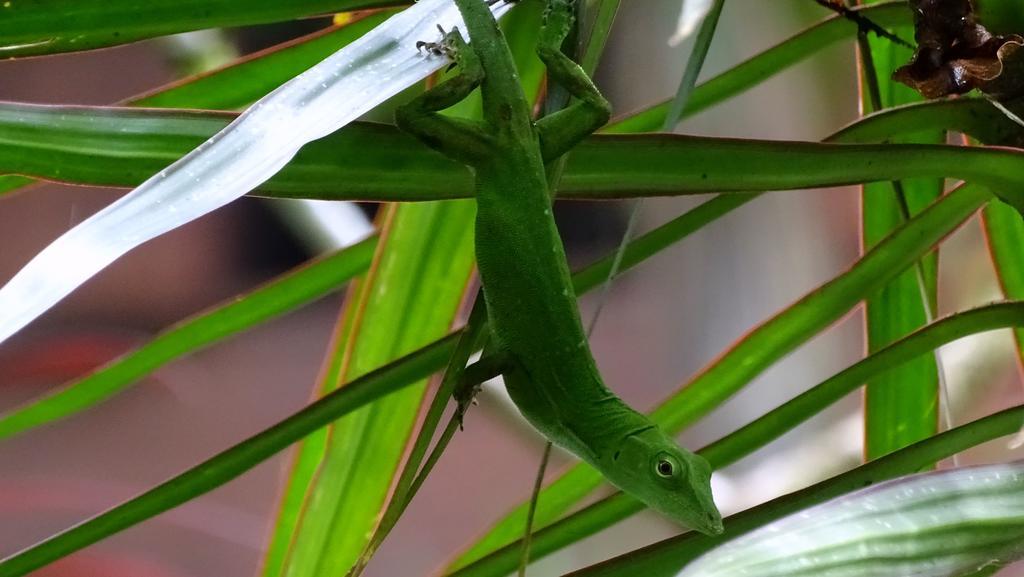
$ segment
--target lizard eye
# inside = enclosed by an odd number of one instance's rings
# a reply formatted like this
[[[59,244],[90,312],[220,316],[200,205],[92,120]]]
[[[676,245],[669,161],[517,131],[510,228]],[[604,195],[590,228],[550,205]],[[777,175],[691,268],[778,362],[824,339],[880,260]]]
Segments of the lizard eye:
[[[654,468],[657,475],[663,478],[672,478],[676,476],[680,470],[680,467],[677,461],[669,455],[665,454],[661,454],[656,457]]]

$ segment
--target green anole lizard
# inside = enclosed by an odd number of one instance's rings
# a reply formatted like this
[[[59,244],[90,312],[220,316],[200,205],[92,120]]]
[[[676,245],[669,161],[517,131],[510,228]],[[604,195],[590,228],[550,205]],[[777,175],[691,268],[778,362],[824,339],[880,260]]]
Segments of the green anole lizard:
[[[711,494],[709,464],[702,458],[682,449],[645,416],[630,408],[605,386],[593,360],[582,326],[564,252],[551,211],[545,166],[609,120],[610,106],[583,71],[559,50],[574,18],[573,0],[550,0],[537,50],[552,80],[560,83],[578,100],[569,107],[534,123],[507,45],[488,7],[497,0],[455,0],[473,42],[469,45],[455,28],[441,42],[424,44],[428,50],[451,55],[461,72],[396,111],[398,126],[422,140],[425,144],[474,169],[477,201],[476,252],[493,339],[512,367],[503,373],[507,391],[526,419],[542,434],[598,469],[608,481],[679,523],[707,534],[722,533],[722,521]],[[443,117],[438,112],[464,99],[479,86],[483,97],[483,122]]]

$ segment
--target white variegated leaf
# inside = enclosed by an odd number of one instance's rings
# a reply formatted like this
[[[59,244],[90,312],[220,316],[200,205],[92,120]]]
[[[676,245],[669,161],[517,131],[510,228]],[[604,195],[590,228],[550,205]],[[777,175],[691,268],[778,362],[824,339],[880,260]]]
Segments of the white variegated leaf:
[[[303,145],[335,131],[447,64],[447,59],[417,49],[418,40],[439,40],[438,25],[446,30],[463,25],[461,16],[451,0],[422,0],[256,102],[221,132],[117,201],[65,233],[37,255],[0,290],[0,342],[6,340],[105,267],[136,246],[198,218],[248,193],[284,167]],[[494,12],[501,15],[509,6],[499,3]]]
[[[717,547],[686,566],[677,577],[891,577],[895,576],[954,577],[1015,560],[1024,555],[1024,460],[1012,463],[956,469],[904,477],[854,492],[781,519]]]

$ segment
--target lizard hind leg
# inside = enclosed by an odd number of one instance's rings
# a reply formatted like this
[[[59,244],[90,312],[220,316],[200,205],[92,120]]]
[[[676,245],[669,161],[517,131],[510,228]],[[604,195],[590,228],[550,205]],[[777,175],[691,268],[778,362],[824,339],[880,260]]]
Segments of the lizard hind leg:
[[[538,56],[547,68],[549,79],[560,84],[577,100],[567,108],[541,119],[537,124],[544,162],[551,162],[559,157],[588,135],[607,123],[611,114],[611,106],[598,90],[584,70],[561,51],[562,43],[570,31],[575,17],[575,0],[548,0],[544,21],[537,47]]]

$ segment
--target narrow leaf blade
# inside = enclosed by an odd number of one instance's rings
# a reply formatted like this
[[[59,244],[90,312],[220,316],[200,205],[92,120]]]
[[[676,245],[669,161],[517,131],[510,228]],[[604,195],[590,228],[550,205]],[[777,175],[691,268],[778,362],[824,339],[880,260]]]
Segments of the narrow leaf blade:
[[[26,2],[16,0],[1,6],[3,17],[0,21],[0,59],[53,54],[112,46],[164,35],[209,28],[262,24],[333,13],[378,7],[397,4],[392,0],[293,0],[286,2],[271,0],[251,0],[241,3],[236,0],[155,0],[141,4],[130,0],[58,0],[43,2]]]
[[[324,384],[324,393],[445,335],[452,324],[473,265],[472,222],[476,206],[467,200],[450,202],[392,205],[386,209],[384,238],[374,266],[352,297],[343,322],[346,333],[336,344]],[[365,408],[335,424],[326,439],[321,456],[312,451],[302,451],[297,469],[308,470],[308,460],[317,460],[317,475],[305,486],[300,482],[291,482],[288,491],[305,493],[305,499],[284,498],[288,507],[300,502],[300,511],[283,510],[272,541],[264,575],[306,575],[345,570],[354,563],[373,530],[410,435],[426,384],[422,382]]]
[[[869,383],[865,390],[865,457],[869,460],[930,436],[938,430],[939,374],[934,359],[922,357]],[[938,252],[930,254],[867,300],[865,304],[868,352],[874,352],[929,322],[937,307],[937,280]],[[942,194],[944,183],[942,179],[928,180],[909,180],[864,185],[862,195],[862,224],[864,249],[868,250],[899,226],[907,217],[915,214]],[[863,107],[870,109],[876,97],[883,108],[919,101],[920,97],[906,87],[891,80],[892,71],[911,57],[911,51],[885,38],[870,37],[858,45],[870,54],[860,54],[866,63],[873,63],[874,69],[862,72],[869,76],[862,84]],[[945,133],[940,131],[929,135],[918,135],[912,142],[937,143],[945,142]],[[900,36],[911,37],[913,29],[902,25],[893,31]],[[867,94],[875,89],[879,94]]]

